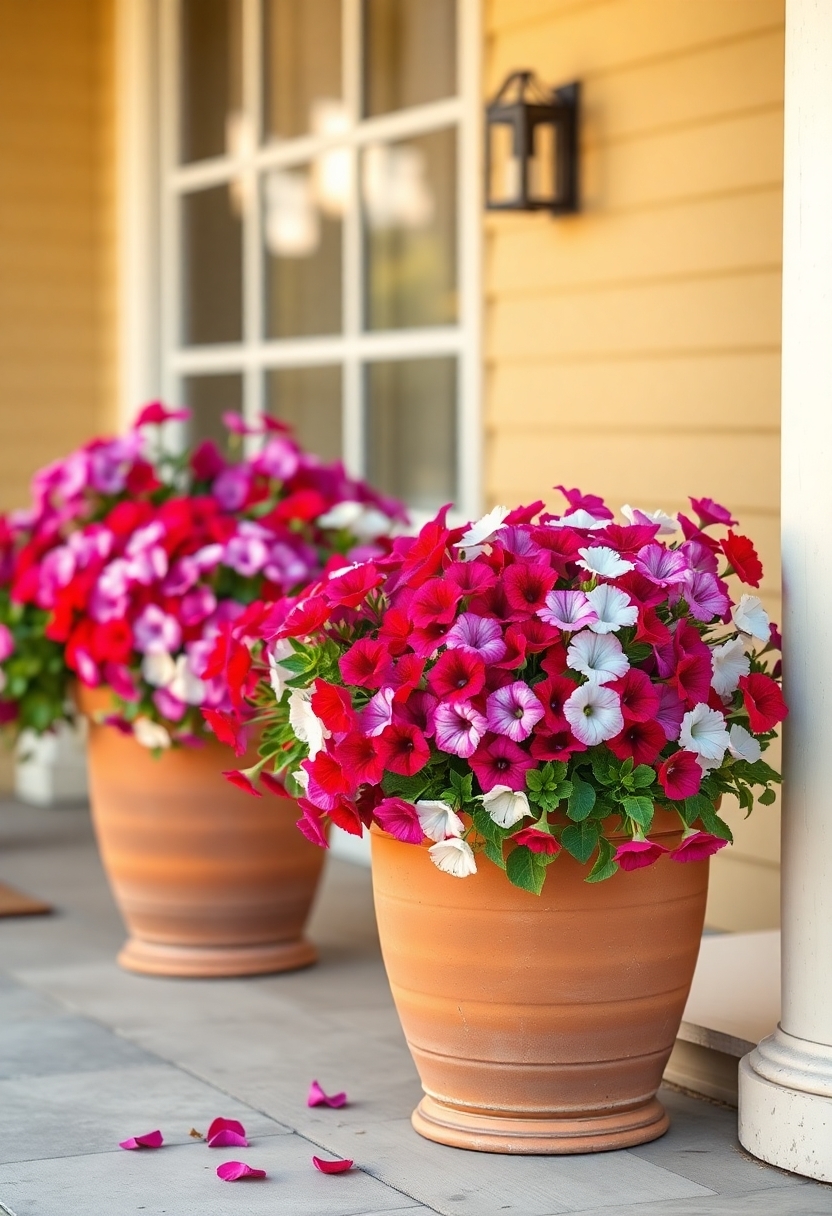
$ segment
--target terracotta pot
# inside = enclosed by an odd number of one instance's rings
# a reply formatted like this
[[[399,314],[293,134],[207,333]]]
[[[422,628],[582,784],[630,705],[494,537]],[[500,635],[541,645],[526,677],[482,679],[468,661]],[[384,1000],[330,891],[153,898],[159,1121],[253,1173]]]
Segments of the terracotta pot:
[[[316,950],[303,934],[322,869],[325,851],[306,841],[294,825],[299,813],[292,799],[255,798],[235,788],[222,776],[222,770],[255,759],[235,760],[229,749],[210,739],[204,748],[170,750],[157,758],[128,736],[89,718],[88,765],[93,823],[105,871],[130,935],[117,960],[124,968],[143,973],[182,976],[232,976],[276,972],[304,967],[316,961]],[[78,701],[85,715],[111,706],[106,692],[82,688]]]
[[[438,871],[423,848],[403,843],[374,828],[372,834],[373,883],[381,946],[394,999],[425,1095],[413,1115],[413,1127],[426,1138],[456,1147],[503,1153],[562,1154],[619,1149],[655,1139],[665,1132],[670,1120],[655,1095],[676,1037],[697,960],[707,892],[708,862],[680,864],[664,858],[650,868],[617,875],[601,884],[584,883],[585,869],[566,854],[557,858],[539,898],[513,887],[497,867],[478,854],[478,874],[461,880]],[[651,837],[671,846],[679,840],[670,816],[657,815]]]

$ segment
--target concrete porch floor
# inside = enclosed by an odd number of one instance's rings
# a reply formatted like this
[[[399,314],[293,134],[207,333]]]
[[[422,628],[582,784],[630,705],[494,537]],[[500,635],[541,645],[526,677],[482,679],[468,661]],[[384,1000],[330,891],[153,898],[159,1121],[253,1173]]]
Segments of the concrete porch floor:
[[[15,1216],[126,1216],[134,1212],[194,1216],[286,1212],[289,1216],[441,1213],[445,1216],[547,1216],[575,1212],[594,1216],[828,1216],[832,1211],[832,1189],[765,1166],[745,1154],[736,1140],[736,1112],[667,1088],[661,1094],[674,1120],[669,1134],[653,1144],[620,1153],[566,1158],[510,1158],[457,1151],[425,1142],[412,1131],[408,1117],[421,1092],[391,1001],[378,950],[367,869],[331,859],[310,930],[322,954],[319,967],[285,976],[214,982],[147,979],[121,972],[112,960],[124,936],[98,861],[85,809],[38,810],[9,801],[0,803],[0,878],[55,904],[54,916],[0,920],[0,1212]],[[211,1150],[188,1135],[191,1127],[203,1131],[215,1114],[242,1119],[252,1142],[248,1150]],[[214,1175],[217,1163],[236,1158],[268,1170],[265,1182],[227,1184]],[[313,1077],[329,1091],[347,1089],[351,1104],[341,1111],[306,1108],[305,1097]],[[159,1127],[166,1138],[162,1151],[119,1151],[118,1140]],[[358,1168],[346,1175],[326,1177],[312,1168],[311,1155],[353,1157]]]

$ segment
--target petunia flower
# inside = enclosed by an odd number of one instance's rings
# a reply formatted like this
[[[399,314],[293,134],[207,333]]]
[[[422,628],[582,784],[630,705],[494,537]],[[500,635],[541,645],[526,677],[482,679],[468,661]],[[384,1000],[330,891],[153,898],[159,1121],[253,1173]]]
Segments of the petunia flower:
[[[135,1150],[143,1148],[158,1148],[162,1146],[163,1142],[163,1136],[160,1130],[156,1130],[151,1132],[134,1137],[131,1137],[119,1143],[120,1148],[130,1150]]]
[[[531,852],[539,854],[555,855],[560,852],[562,847],[559,841],[548,832],[532,827],[528,827],[521,830],[512,836],[513,844],[526,846]]]
[[[547,526],[553,528],[572,528],[580,530],[596,530],[606,527],[607,518],[600,519],[581,507],[558,518],[546,521]]]
[[[471,756],[479,744],[488,727],[486,718],[468,702],[438,705],[433,717],[436,745],[440,750],[465,758]]]
[[[461,650],[446,650],[438,660],[428,676],[428,689],[441,700],[453,703],[468,701],[483,689],[485,682],[485,667],[482,659],[471,653]]]
[[[701,759],[716,766],[721,764],[730,741],[723,714],[711,708],[706,703],[700,703],[684,714],[681,725],[679,739],[682,748],[692,753]]]
[[[170,734],[165,727],[145,716],[140,716],[133,721],[133,736],[140,745],[150,750],[170,748],[172,742]]]
[[[146,654],[142,657],[141,674],[145,681],[153,687],[167,687],[176,675],[176,664],[171,655],[165,651]]]
[[[537,729],[532,737],[530,751],[532,756],[539,761],[568,761],[569,757],[577,752],[585,751],[587,745],[576,738],[565,719],[561,730]]]
[[[296,823],[296,828],[312,843],[323,848],[328,848],[329,844],[320,810],[307,799],[298,798],[298,806],[301,811],[301,817]]]
[[[675,752],[660,765],[657,771],[659,781],[666,796],[671,799],[680,800],[696,795],[700,787],[702,776],[702,770],[695,755],[685,750],[680,750]]]
[[[655,841],[634,839],[622,843],[617,848],[614,859],[624,871],[632,871],[650,866],[656,862],[663,855],[670,851]]]
[[[717,503],[713,499],[705,497],[698,499],[690,497],[689,501],[699,519],[700,527],[704,527],[713,524],[719,524],[727,526],[736,526],[737,522],[726,508]]]
[[[501,627],[497,621],[469,612],[461,614],[445,637],[445,643],[448,649],[458,649],[476,655],[486,663],[496,663],[506,655],[506,645],[503,639]]]
[[[464,558],[469,559],[482,552],[485,545],[494,538],[504,525],[504,521],[510,513],[510,508],[503,506],[496,506],[478,521],[470,526],[455,545],[460,551]]]
[[[669,684],[673,686],[686,706],[691,709],[696,703],[707,701],[712,675],[712,667],[710,655],[697,653],[683,655],[677,663],[668,680]]]
[[[482,790],[486,793],[499,784],[505,785],[514,790],[525,790],[527,770],[537,767],[537,761],[515,742],[506,736],[490,734],[485,736],[476,750],[469,759],[469,763],[476,776]]]
[[[561,675],[550,675],[544,680],[539,682],[533,686],[533,691],[543,706],[545,716],[546,726],[549,731],[558,731],[567,728],[567,723],[563,711],[563,705],[568,698],[575,690],[575,681]]]
[[[483,806],[493,821],[499,826],[506,828],[511,827],[525,817],[530,816],[531,812],[527,796],[523,791],[513,791],[510,787],[503,785],[495,785],[491,790],[480,796]]]
[[[708,623],[715,617],[721,617],[727,612],[729,605],[729,598],[722,589],[725,585],[712,574],[703,572],[689,572],[687,579],[683,586],[677,586],[676,591],[685,598],[691,614],[695,619]]]
[[[504,735],[518,743],[529,736],[534,726],[545,715],[543,707],[533,691],[524,681],[518,680],[491,693],[486,701],[486,709],[488,729],[499,735]]]
[[[609,634],[598,634],[585,630],[574,637],[567,651],[567,663],[570,668],[583,674],[597,684],[605,684],[622,677],[629,667],[629,662],[618,640]]]
[[[688,576],[688,564],[686,555],[679,550],[671,550],[654,541],[639,550],[636,560],[636,570],[653,582],[660,586],[665,587],[686,581]]]
[[[732,608],[731,613],[733,622],[740,632],[765,642],[770,641],[770,620],[758,597],[742,594],[739,603]]]
[[[759,735],[771,730],[787,717],[788,711],[780,687],[771,677],[761,673],[752,673],[741,678],[739,684],[752,731]]]
[[[399,797],[384,798],[373,810],[373,815],[381,827],[391,835],[407,843],[418,844],[423,840],[424,835],[418,813],[414,805]]]
[[[430,747],[419,728],[409,723],[392,722],[378,738],[377,744],[380,757],[385,769],[401,775],[412,776],[424,768],[430,758]]]
[[[375,737],[381,734],[392,721],[392,708],[395,689],[388,687],[376,692],[361,712],[360,717],[361,730],[370,737]]]
[[[640,508],[634,508],[625,503],[621,508],[621,512],[631,525],[659,525],[658,535],[670,535],[678,531],[679,527],[677,519],[668,515],[663,510],[647,511]]]
[[[320,1106],[324,1106],[335,1109],[341,1109],[346,1105],[348,1100],[346,1092],[340,1092],[333,1095],[327,1095],[317,1081],[313,1080],[311,1083],[307,1098],[307,1106],[311,1108]]]
[[[581,559],[576,563],[591,574],[606,578],[615,578],[629,571],[634,569],[634,563],[623,559],[614,549],[601,545],[579,549]]]
[[[597,614],[588,599],[586,594],[579,590],[557,590],[547,593],[544,607],[538,610],[537,614],[541,620],[558,628],[565,632],[574,632],[597,620]]]
[[[677,862],[694,862],[701,861],[706,859],[728,844],[727,840],[719,838],[705,831],[693,829],[687,829],[683,835],[682,841],[670,854],[670,858]]]
[[[315,684],[305,689],[293,689],[290,693],[288,701],[289,717],[289,724],[296,737],[308,746],[310,759],[314,759],[318,752],[324,748],[325,740],[330,737],[331,733],[313,711],[311,702],[315,689]]]
[[[182,639],[181,627],[175,617],[165,612],[155,604],[148,604],[142,611],[133,624],[135,647],[141,653],[172,653],[179,649]]]
[[[729,529],[728,536],[721,541],[722,550],[730,565],[742,582],[758,588],[763,575],[763,568],[753,544],[749,538],[735,533]]]
[[[620,733],[607,740],[608,749],[621,760],[632,759],[635,765],[653,765],[666,742],[666,737],[661,727],[655,721],[626,721]]]
[[[345,683],[373,689],[377,689],[389,682],[392,665],[388,651],[382,642],[369,638],[360,638],[340,657],[339,668]]]
[[[454,621],[462,593],[456,585],[441,578],[433,578],[426,581],[417,591],[409,605],[409,615],[415,625],[421,628],[436,624],[448,625]]]
[[[347,1172],[352,1169],[354,1165],[354,1161],[350,1159],[322,1159],[313,1155],[311,1159],[316,1169],[325,1174],[331,1175],[343,1173]]]
[[[416,802],[415,807],[424,835],[434,841],[439,842],[449,837],[460,837],[464,830],[464,823],[448,804],[440,800],[421,800]]]
[[[744,728],[738,724],[733,724],[729,730],[729,752],[736,759],[744,760],[753,763],[760,759],[762,752],[760,742]]]
[[[572,510],[582,509],[591,513],[594,518],[610,520],[614,518],[613,513],[606,505],[602,497],[592,494],[584,494],[577,488],[568,489],[563,485],[557,485],[552,488],[559,490],[563,494]]]
[[[576,689],[564,704],[564,714],[578,740],[588,746],[594,746],[617,735],[623,729],[624,721],[618,695],[606,686],[591,680]]]
[[[711,685],[721,698],[733,693],[739,685],[740,678],[750,672],[750,658],[746,655],[741,638],[733,638],[721,645],[713,647],[711,654],[713,671]]]
[[[219,1179],[227,1181],[235,1181],[247,1179],[261,1179],[267,1176],[265,1170],[252,1167],[243,1162],[229,1161],[218,1166],[216,1172]]]
[[[645,722],[654,720],[660,703],[660,689],[654,685],[646,673],[636,668],[630,668],[622,677],[610,685],[620,698],[621,708],[625,721]]]
[[[359,731],[352,731],[338,742],[338,758],[346,771],[353,788],[365,783],[373,785],[380,783],[384,770],[384,761],[379,751],[376,739],[367,736]]]
[[[514,611],[513,616],[521,619],[529,614],[536,612],[544,605],[545,597],[553,588],[557,577],[555,571],[540,562],[527,562],[519,561],[508,567],[503,574],[502,585],[507,601]]]
[[[477,870],[476,862],[473,851],[468,843],[461,839],[453,838],[436,843],[431,846],[428,851],[432,861],[442,871],[456,877],[463,878],[474,874]]]
[[[605,583],[587,592],[587,598],[598,617],[597,621],[591,622],[587,628],[598,634],[605,634],[618,631],[621,627],[634,625],[638,618],[638,608],[626,593],[615,587]]]

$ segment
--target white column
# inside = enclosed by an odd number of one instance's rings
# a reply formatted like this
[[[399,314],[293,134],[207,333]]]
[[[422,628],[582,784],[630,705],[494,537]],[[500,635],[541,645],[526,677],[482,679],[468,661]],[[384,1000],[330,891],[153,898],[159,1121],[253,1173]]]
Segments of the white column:
[[[782,536],[784,601],[785,693],[791,712],[785,728],[782,851],[782,1014],[779,1029],[740,1062],[739,1137],[747,1150],[776,1166],[825,1181],[832,1181],[832,763],[832,635],[830,631],[832,596],[832,0],[786,0],[785,136],[782,421]]]

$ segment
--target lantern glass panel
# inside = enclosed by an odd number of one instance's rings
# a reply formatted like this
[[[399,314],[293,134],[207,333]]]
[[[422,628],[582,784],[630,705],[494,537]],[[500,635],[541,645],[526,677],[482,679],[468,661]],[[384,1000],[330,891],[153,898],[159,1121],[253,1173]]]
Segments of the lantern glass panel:
[[[512,121],[491,120],[488,127],[489,149],[488,203],[505,206],[520,202],[522,190],[522,166],[515,147],[515,127]]]
[[[550,203],[556,200],[556,166],[557,142],[559,133],[557,125],[550,121],[535,122],[532,130],[531,151],[527,169],[527,187],[529,200],[538,203]]]

